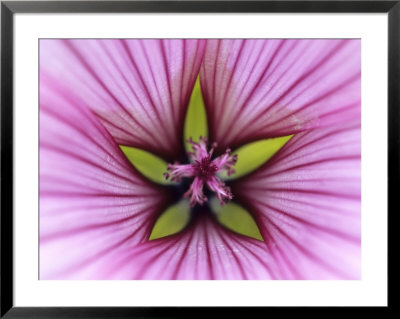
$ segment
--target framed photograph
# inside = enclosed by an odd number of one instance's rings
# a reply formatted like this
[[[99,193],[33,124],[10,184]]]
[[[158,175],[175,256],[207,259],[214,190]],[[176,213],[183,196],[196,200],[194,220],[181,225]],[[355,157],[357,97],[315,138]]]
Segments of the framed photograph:
[[[62,317],[97,318],[190,317],[195,313],[261,315],[287,309],[324,311],[325,307],[377,307],[389,310],[389,216],[396,211],[399,186],[399,87],[400,6],[399,1],[1,1],[1,318]]]

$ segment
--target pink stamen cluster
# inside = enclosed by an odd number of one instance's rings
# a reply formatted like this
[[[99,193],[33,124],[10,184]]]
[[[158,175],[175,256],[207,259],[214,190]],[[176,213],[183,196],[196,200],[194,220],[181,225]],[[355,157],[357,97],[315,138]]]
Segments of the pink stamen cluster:
[[[225,204],[225,200],[231,200],[233,196],[230,190],[220,178],[215,174],[225,171],[228,176],[236,172],[233,168],[237,161],[237,155],[231,155],[231,150],[227,149],[225,153],[217,158],[211,159],[213,153],[217,143],[213,143],[210,151],[207,151],[208,140],[204,137],[200,137],[198,142],[194,142],[191,138],[187,141],[192,145],[192,152],[189,152],[188,155],[192,163],[182,165],[177,162],[173,164],[169,164],[167,170],[168,172],[164,174],[165,178],[177,182],[181,181],[181,177],[194,178],[189,190],[183,195],[186,197],[190,197],[190,202],[192,207],[198,203],[201,205],[208,200],[207,199],[203,192],[203,186],[207,186],[212,191],[216,193],[216,195],[220,201],[221,205]]]

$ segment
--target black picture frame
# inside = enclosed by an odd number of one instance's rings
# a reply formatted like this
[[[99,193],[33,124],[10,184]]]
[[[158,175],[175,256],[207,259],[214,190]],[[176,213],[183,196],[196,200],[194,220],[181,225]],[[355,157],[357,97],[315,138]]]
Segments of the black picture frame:
[[[31,308],[15,307],[13,301],[13,21],[15,13],[82,13],[159,12],[163,13],[238,12],[245,12],[249,13],[264,12],[277,13],[290,12],[331,13],[372,13],[379,12],[388,14],[388,151],[388,207],[389,225],[393,226],[393,215],[399,212],[398,207],[399,176],[400,110],[400,0],[394,1],[1,1],[1,282],[1,308],[0,314],[1,318],[130,318],[169,318],[203,316],[207,313],[217,316],[233,314],[248,317],[277,313],[282,314],[280,307],[226,308],[158,307],[147,308],[143,307],[37,307]],[[393,298],[389,288],[388,307],[360,308],[356,309],[371,312],[390,311]],[[309,307],[291,307],[287,310],[296,311],[299,316],[311,310]],[[393,232],[388,229],[388,259],[392,241]],[[325,306],[311,309],[325,314]],[[338,307],[328,310],[334,314],[342,308]]]

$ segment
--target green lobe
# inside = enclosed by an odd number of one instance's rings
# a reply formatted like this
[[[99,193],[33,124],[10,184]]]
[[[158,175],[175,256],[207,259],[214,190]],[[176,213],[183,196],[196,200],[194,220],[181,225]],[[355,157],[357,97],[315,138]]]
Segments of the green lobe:
[[[237,178],[245,175],[253,171],[258,168],[266,162],[278,151],[288,142],[293,135],[287,136],[261,140],[243,146],[238,149],[232,154],[238,154],[238,160],[234,168],[236,172],[230,176],[228,176],[225,174],[221,174],[221,176],[224,180],[228,180]]]
[[[149,240],[157,239],[171,235],[176,233],[182,230],[186,226],[189,221],[190,217],[190,205],[189,200],[185,199],[176,204],[171,206],[163,213],[159,217],[154,226],[151,234]]]
[[[261,234],[257,225],[250,213],[241,206],[232,202],[230,202],[222,206],[220,204],[218,199],[214,197],[210,202],[211,208],[216,215],[219,222],[226,227],[235,232],[258,240],[263,241]]]
[[[120,145],[120,148],[125,155],[135,168],[146,177],[152,181],[161,184],[171,184],[173,183],[167,180],[163,175],[167,170],[167,163],[158,157],[146,151],[137,148],[126,146]]]
[[[184,137],[185,147],[186,151],[191,151],[192,149],[190,144],[186,142],[190,137],[197,142],[200,136],[207,137],[208,135],[207,119],[206,112],[202,95],[201,90],[199,78],[197,78],[190,100],[185,120],[184,129]]]

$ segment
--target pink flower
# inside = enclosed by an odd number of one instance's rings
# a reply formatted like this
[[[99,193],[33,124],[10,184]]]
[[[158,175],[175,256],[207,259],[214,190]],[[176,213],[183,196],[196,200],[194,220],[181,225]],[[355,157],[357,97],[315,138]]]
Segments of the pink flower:
[[[359,279],[361,275],[360,206],[360,40],[313,40],[40,40],[40,279]],[[179,182],[182,178],[191,181],[180,194],[190,198],[193,209],[193,219],[180,233],[149,241],[155,221],[176,199],[176,192],[146,179],[126,158],[118,145],[127,145],[151,152],[170,163],[166,176]],[[229,181],[219,178],[219,172],[233,173],[237,158],[229,152],[254,140],[294,135],[270,160],[249,175]],[[264,241],[238,234],[217,223],[208,204],[209,196],[217,196],[222,203],[233,201],[245,207],[255,219]],[[193,150],[187,163],[183,140],[183,126],[189,99],[198,75],[206,108],[209,130],[208,141],[192,142]]]

